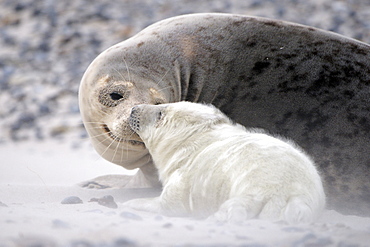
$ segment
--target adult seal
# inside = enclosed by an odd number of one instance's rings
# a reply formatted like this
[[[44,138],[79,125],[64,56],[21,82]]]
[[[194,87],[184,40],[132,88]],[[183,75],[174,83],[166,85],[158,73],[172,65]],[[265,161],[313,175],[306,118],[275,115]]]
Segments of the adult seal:
[[[370,45],[334,33],[292,23],[262,18],[228,14],[194,14],[170,18],[151,25],[131,38],[111,47],[98,56],[89,66],[82,79],[79,95],[80,107],[84,123],[95,148],[105,159],[129,169],[141,168],[134,180],[133,185],[157,186],[158,182],[157,174],[151,158],[139,136],[132,131],[128,123],[131,107],[140,104],[157,104],[184,101],[211,103],[220,109],[233,120],[247,127],[263,128],[272,133],[284,135],[293,140],[311,155],[319,166],[328,198],[328,205],[343,212],[370,216],[370,113]]]

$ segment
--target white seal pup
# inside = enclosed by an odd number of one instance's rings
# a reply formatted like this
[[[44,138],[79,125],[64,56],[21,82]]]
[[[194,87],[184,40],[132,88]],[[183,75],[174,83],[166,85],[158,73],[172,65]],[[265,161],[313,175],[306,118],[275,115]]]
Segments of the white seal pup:
[[[145,198],[128,201],[126,205],[138,209],[156,212],[171,216],[193,216],[202,218],[211,216],[220,221],[241,221],[255,217],[272,220],[285,220],[290,223],[312,222],[321,212],[325,204],[325,195],[320,177],[311,159],[293,143],[281,140],[260,132],[246,129],[240,125],[234,123],[225,115],[213,106],[187,102],[179,102],[170,104],[156,105],[140,105],[133,108],[129,121],[131,127],[143,140],[153,159],[163,185],[162,194],[157,198]]]
[[[178,16],[155,23],[128,39],[107,49],[93,61],[83,76],[79,93],[80,108],[84,123],[95,148],[102,157],[127,169],[140,169],[131,186],[160,186],[151,157],[139,136],[129,128],[128,119],[132,106],[140,104],[157,104],[184,101],[212,103],[230,118],[244,126],[262,128],[292,139],[312,156],[320,169],[328,199],[328,205],[344,213],[370,215],[370,133],[369,129],[370,117],[370,45],[330,32],[293,23],[243,15],[206,13]]]

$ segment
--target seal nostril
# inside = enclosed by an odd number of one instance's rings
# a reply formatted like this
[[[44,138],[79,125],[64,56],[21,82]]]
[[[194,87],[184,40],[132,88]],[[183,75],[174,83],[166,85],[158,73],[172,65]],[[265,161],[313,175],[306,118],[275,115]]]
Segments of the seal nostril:
[[[134,106],[131,110],[131,115],[133,116],[138,113],[136,112],[138,111],[137,108],[137,106]]]
[[[136,113],[135,109],[132,109],[131,116],[130,114],[129,120],[129,124],[132,130],[136,132],[139,130],[139,122],[135,115],[135,111]]]

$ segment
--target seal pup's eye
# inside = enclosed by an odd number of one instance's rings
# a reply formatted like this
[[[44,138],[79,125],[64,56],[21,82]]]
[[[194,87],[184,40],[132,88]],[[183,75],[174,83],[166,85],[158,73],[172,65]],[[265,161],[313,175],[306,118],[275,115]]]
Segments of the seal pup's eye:
[[[119,100],[123,98],[123,95],[119,93],[115,92],[113,92],[110,94],[109,95],[111,99],[117,101],[115,100]]]

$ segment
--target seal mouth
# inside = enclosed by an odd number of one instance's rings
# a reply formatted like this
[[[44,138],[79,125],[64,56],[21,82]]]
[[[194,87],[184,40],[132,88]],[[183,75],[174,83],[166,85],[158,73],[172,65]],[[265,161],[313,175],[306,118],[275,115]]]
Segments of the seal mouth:
[[[127,140],[121,137],[119,137],[114,134],[113,133],[106,124],[102,124],[102,127],[103,129],[108,135],[111,139],[117,142],[125,142],[135,146],[140,145],[140,146],[144,145],[144,143],[140,141],[134,140]]]

